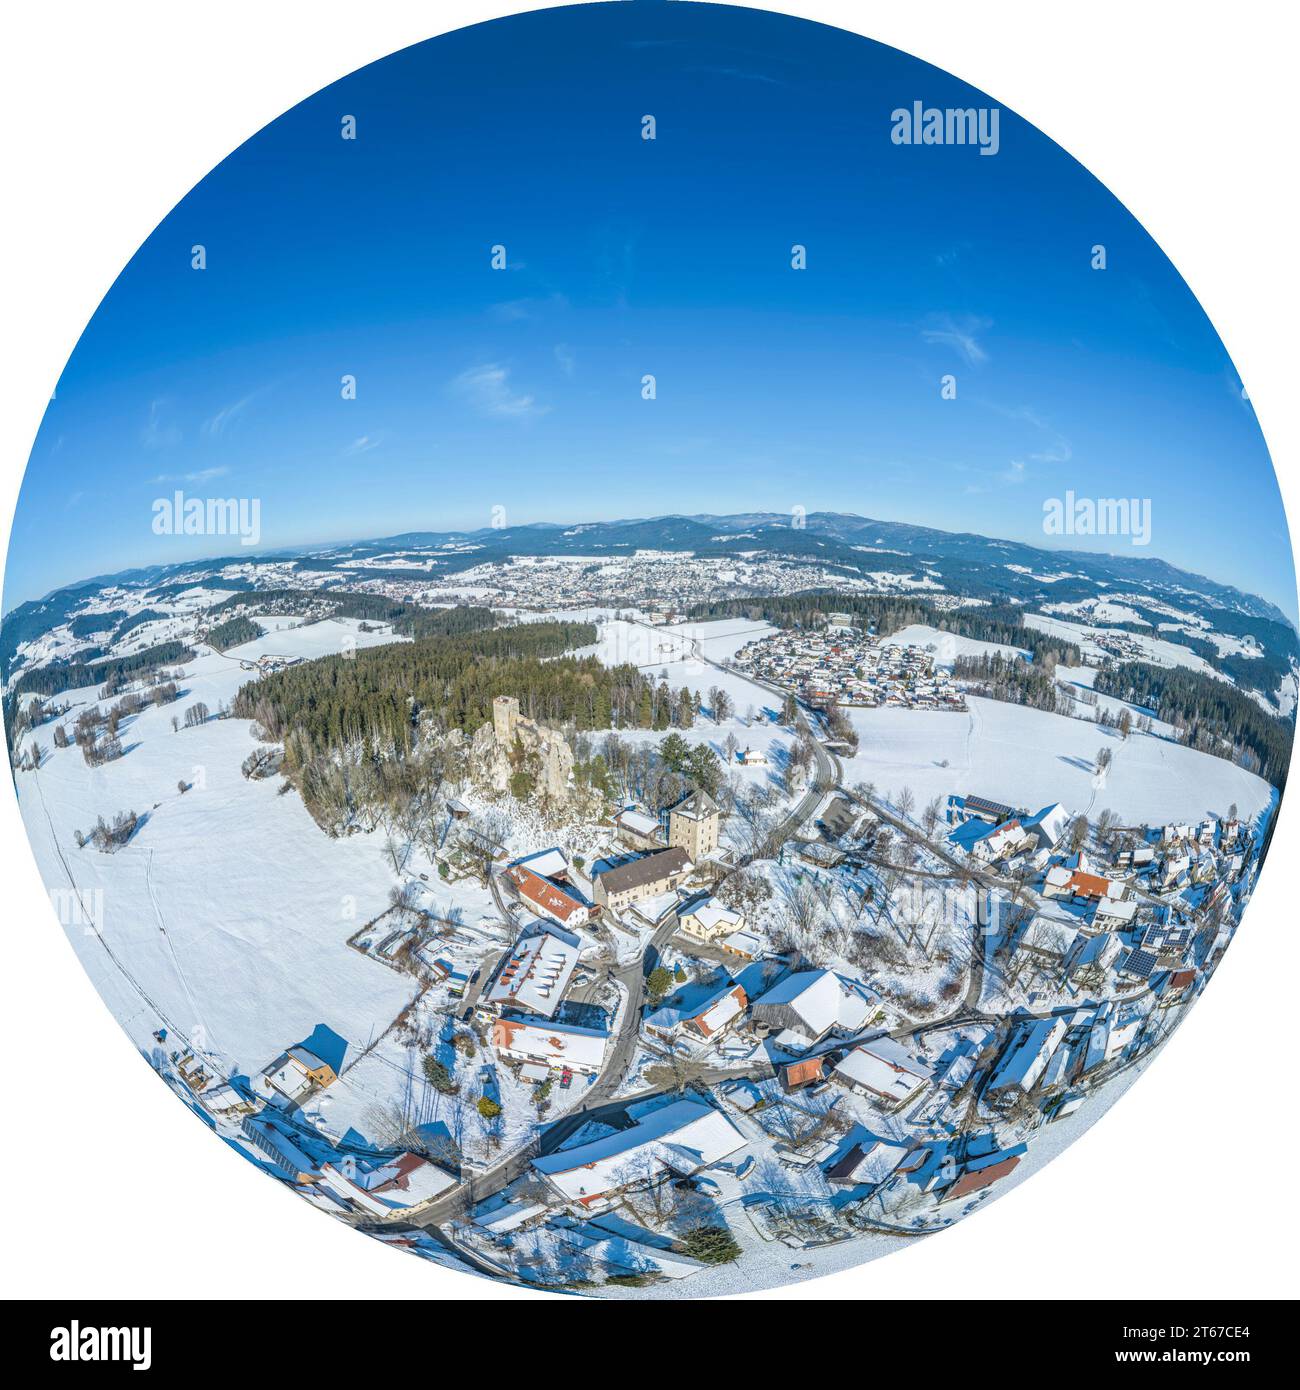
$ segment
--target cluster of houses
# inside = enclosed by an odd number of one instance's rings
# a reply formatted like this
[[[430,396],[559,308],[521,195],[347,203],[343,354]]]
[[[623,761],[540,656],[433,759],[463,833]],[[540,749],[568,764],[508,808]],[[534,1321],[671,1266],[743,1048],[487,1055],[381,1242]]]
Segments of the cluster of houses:
[[[313,1204],[334,1214],[366,1220],[406,1219],[458,1184],[458,1176],[426,1156],[412,1152],[387,1153],[368,1147],[347,1147],[326,1137],[301,1114],[304,1103],[338,1081],[336,1067],[305,1042],[289,1046],[253,1077],[235,1076],[219,1082],[192,1052],[179,1058],[175,1069],[198,1103],[236,1147],[290,1185]],[[316,1030],[327,1040],[343,1041],[326,1029]]]
[[[935,667],[932,653],[917,645],[882,644],[877,637],[846,624],[847,615],[831,614],[831,622],[823,630],[788,629],[748,643],[737,652],[733,664],[757,678],[790,691],[812,706],[902,707],[961,711],[966,708],[965,697],[946,672]]]
[[[653,1215],[678,1189],[715,1190],[720,1176],[743,1187],[770,1159],[792,1170],[793,1190],[816,1190],[840,1239],[855,1221],[943,1223],[982,1200],[1020,1167],[1032,1129],[1073,1115],[1091,1089],[1144,1056],[1163,1028],[1203,985],[1231,924],[1207,935],[1201,910],[1251,867],[1259,846],[1235,818],[1071,836],[1074,818],[1058,803],[1030,811],[976,795],[949,799],[947,844],[979,867],[977,924],[1006,987],[1021,986],[1017,1001],[947,1031],[916,1030],[871,982],[850,969],[813,967],[794,954],[778,957],[719,882],[728,869],[717,802],[697,790],[657,814],[629,804],[612,816],[611,836],[590,863],[555,846],[493,868],[513,932],[467,1005],[484,1043],[520,1080],[539,1088],[596,1079],[611,1062],[612,1012],[592,1005],[593,957],[607,952],[613,934],[670,933],[678,951],[704,964],[645,1007],[636,1045],[645,1065],[694,1062],[698,1080],[597,1112],[551,1151],[544,1142],[523,1177],[469,1209],[448,1228],[454,1244],[502,1272],[547,1283],[579,1278],[592,1267],[615,1279],[684,1278],[703,1268]],[[296,1117],[306,1098],[335,1080],[334,1068],[306,1043],[282,1052],[247,1087],[219,1086],[200,1098],[239,1123],[239,1142],[320,1207],[371,1222],[419,1212],[458,1180],[424,1155],[345,1155]],[[870,813],[841,795],[830,800],[818,820],[822,839],[795,851],[822,870],[844,862],[875,823]],[[810,1115],[835,1113],[838,1123],[777,1139],[763,1118],[782,1105]]]
[[[559,1015],[574,978],[584,978],[578,959],[599,946],[595,932],[608,927],[625,931],[667,923],[698,926],[703,938],[734,937],[732,948],[739,958],[749,959],[761,950],[761,943],[743,933],[743,918],[692,887],[719,851],[721,810],[708,794],[695,790],[656,818],[630,805],[613,818],[616,849],[581,872],[567,854],[556,846],[505,865],[497,881],[526,915],[518,937],[501,956],[474,1007],[499,1058],[519,1065],[521,1078],[541,1084],[554,1073],[593,1077],[601,1070],[609,1037],[606,1027],[568,1021]]]
[[[426,1156],[409,1151],[393,1155],[361,1150],[342,1150],[309,1125],[296,1124],[277,1111],[243,1117],[239,1139],[248,1150],[315,1205],[336,1215],[372,1220],[396,1219],[407,1220],[458,1184],[459,1178]]]
[[[953,798],[949,816],[959,821],[948,840],[976,863],[1037,889],[1033,895],[990,894],[983,902],[985,928],[1001,932],[1008,973],[1018,977],[1024,968],[1066,994],[1082,989],[1119,999],[1138,990],[1159,996],[1163,1004],[1181,1002],[1203,981],[1206,968],[1225,946],[1232,927],[1225,911],[1216,929],[1198,935],[1193,914],[1227,904],[1232,889],[1257,859],[1256,838],[1236,818],[1209,819],[1194,825],[1143,826],[1108,834],[1104,843],[1067,852],[1064,843],[1071,819],[1057,803],[1031,815],[982,797]]]

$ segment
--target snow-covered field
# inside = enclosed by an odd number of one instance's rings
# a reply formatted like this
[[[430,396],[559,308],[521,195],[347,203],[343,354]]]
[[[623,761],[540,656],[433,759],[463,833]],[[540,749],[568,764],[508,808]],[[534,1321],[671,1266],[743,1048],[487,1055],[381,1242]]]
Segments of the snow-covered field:
[[[1268,806],[1276,794],[1267,782],[1232,763],[1150,735],[1133,732],[1127,740],[1089,722],[971,696],[967,714],[882,708],[850,711],[861,742],[857,754],[843,763],[846,783],[869,782],[892,799],[909,786],[919,807],[935,796],[978,794],[1033,810],[1058,801],[1074,812],[1095,812],[1108,807],[1128,823],[1169,821],[1223,813],[1235,801],[1242,816],[1253,817]],[[1095,774],[1096,753],[1103,745],[1112,751],[1113,763],[1102,781]]]
[[[323,1023],[359,1050],[413,994],[413,982],[346,947],[346,939],[385,906],[392,878],[378,834],[331,841],[319,830],[295,794],[277,795],[278,779],[248,781],[239,766],[254,746],[248,721],[211,719],[203,726],[172,732],[171,719],[200,700],[215,713],[249,677],[238,662],[261,653],[314,656],[393,639],[389,633],[361,633],[354,621],[329,621],[303,627],[286,618],[263,618],[266,636],[224,655],[206,651],[188,666],[177,703],[147,710],[122,723],[123,758],[92,770],[75,745],[55,750],[42,730],[49,758],[39,771],[16,779],[21,809],[45,885],[63,895],[75,885],[85,906],[79,915],[101,921],[102,935],[77,920],[76,905],[59,897],[73,946],[110,1006],[136,1042],[146,1048],[159,1019],[185,1039],[219,1054],[231,1069],[255,1070]],[[145,818],[131,841],[112,855],[76,846],[74,833],[128,809]],[[69,723],[97,694],[93,690],[69,691]]]
[[[656,677],[663,672],[671,690],[684,686],[705,696],[715,686],[727,691],[738,714],[779,709],[780,697],[737,672],[721,670],[710,662],[724,662],[746,644],[776,631],[767,624],[735,619],[656,626],[619,620],[603,623],[597,644],[579,650],[578,655],[596,655],[606,665],[629,663]]]

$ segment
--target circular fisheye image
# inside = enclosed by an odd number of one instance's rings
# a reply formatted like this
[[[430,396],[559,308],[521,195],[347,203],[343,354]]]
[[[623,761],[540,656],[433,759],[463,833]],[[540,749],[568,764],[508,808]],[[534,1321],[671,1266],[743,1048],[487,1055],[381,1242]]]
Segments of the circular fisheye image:
[[[37,865],[76,956],[144,1058],[213,1134],[305,1201],[372,1237],[453,1270],[551,1292],[638,1299],[700,1297],[782,1286],[886,1255],[988,1206],[1072,1142],[1140,1075],[1205,988],[1238,928],[1265,858],[1290,759],[1297,693],[1297,587],[1278,485],[1246,391],[1194,295],[1130,213],[1041,131],[954,76],[863,37],[780,15],[702,4],[592,4],[523,15],[445,35],[367,66],[302,102],[235,150],[175,207],[119,275],[67,363],[31,454],[7,554],[0,653],[12,778]]]

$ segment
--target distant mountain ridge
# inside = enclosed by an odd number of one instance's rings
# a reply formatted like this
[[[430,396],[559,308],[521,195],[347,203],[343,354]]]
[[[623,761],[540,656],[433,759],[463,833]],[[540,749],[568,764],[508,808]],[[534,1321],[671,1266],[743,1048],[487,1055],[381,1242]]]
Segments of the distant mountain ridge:
[[[504,554],[613,554],[630,548],[694,551],[705,555],[758,549],[836,564],[860,573],[889,568],[899,573],[898,559],[956,564],[954,580],[971,566],[1019,564],[1037,574],[1059,574],[1066,567],[1101,585],[1153,585],[1216,600],[1215,606],[1237,610],[1294,628],[1280,608],[1259,596],[1175,566],[1155,557],[1041,548],[1018,542],[842,513],[810,512],[798,528],[786,513],[758,512],[726,515],[680,514],[576,524],[536,523],[513,527],[444,532],[418,531],[354,542],[347,546],[355,560],[361,551],[381,552],[397,548],[436,548],[458,541],[483,546],[461,568]],[[1072,601],[1099,593],[1075,594],[1062,579],[1049,585],[1010,570],[988,587],[1008,597]],[[892,565],[863,562],[872,551],[898,552]],[[963,593],[973,592],[954,582],[944,586]]]
[[[704,557],[766,555],[819,566],[830,575],[861,580],[883,572],[920,584],[918,598],[938,589],[995,603],[1013,603],[1029,609],[1048,604],[1071,604],[1116,595],[1143,597],[1201,618],[1223,633],[1257,638],[1272,655],[1288,661],[1298,650],[1294,625],[1277,606],[1259,596],[1181,569],[1156,557],[1039,548],[1025,543],[837,512],[812,512],[796,521],[789,514],[767,512],[673,515],[568,524],[541,522],[473,530],[419,530],[326,545],[288,548],[133,569],[73,584],[13,609],[0,627],[0,670],[7,672],[19,644],[60,623],[96,590],[112,585],[139,587],[182,584],[230,565],[292,564],[299,571],[339,571],[355,579],[403,577],[381,561],[398,551],[416,553],[429,569],[419,572],[433,580],[513,556],[628,556],[639,550],[692,553]],[[1153,626],[1164,617],[1157,607],[1142,615]],[[809,587],[827,587],[826,577],[810,578]]]

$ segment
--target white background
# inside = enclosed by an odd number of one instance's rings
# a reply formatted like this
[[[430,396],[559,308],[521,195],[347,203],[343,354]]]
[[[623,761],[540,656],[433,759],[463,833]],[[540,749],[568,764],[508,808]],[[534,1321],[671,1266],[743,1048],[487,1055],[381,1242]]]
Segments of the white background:
[[[62,2],[8,7],[3,55],[5,212],[0,221],[0,382],[0,546],[4,545],[25,460],[60,369],[115,275],[166,212],[226,154],[295,103],[351,70],[428,35],[512,11],[513,4],[227,0],[217,7],[157,0]],[[154,1077],[106,1011],[74,958],[41,888],[6,776],[0,796],[0,1191],[5,1192],[0,1292],[9,1297],[540,1298],[416,1262],[317,1214],[214,1139]],[[1092,0],[1086,5],[928,0],[923,5],[815,3],[764,5],[861,31],[953,72],[1036,124],[1095,173],[1136,215],[1180,269],[1221,334],[1258,411],[1293,521],[1297,514],[1296,271],[1294,7],[1258,0],[1233,5]],[[1300,977],[1294,888],[1300,833],[1300,790],[1283,806],[1271,858],[1243,927],[1208,991],[1165,1052],[1097,1127],[1032,1179],[955,1229],[850,1272],[755,1298],[1294,1296],[1296,1087],[1300,1059],[1292,1006]]]

